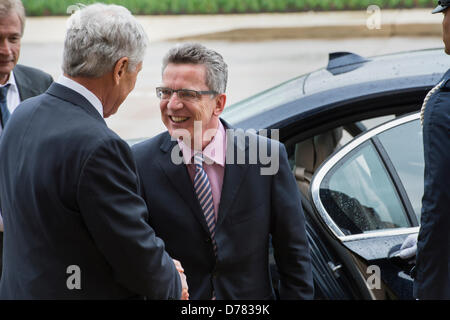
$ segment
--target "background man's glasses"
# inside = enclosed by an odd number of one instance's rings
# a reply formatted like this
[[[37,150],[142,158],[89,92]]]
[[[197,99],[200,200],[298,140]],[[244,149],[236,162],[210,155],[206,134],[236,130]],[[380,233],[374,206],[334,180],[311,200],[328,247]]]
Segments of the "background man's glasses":
[[[200,99],[202,95],[215,95],[219,94],[215,91],[199,91],[187,89],[179,89],[175,90],[170,88],[161,87],[157,87],[156,90],[156,94],[159,99],[164,100],[169,100],[174,92],[176,92],[179,99],[186,100],[198,100]]]

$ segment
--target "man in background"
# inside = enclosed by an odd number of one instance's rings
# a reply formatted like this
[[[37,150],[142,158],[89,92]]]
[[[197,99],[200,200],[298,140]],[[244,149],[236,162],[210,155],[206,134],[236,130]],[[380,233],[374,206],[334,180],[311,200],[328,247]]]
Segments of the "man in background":
[[[19,57],[22,37],[25,25],[25,10],[20,0],[0,0],[0,136],[11,115],[22,100],[44,93],[53,81],[51,76],[39,70],[29,67],[17,64]],[[2,271],[3,223],[0,211],[0,278]]]

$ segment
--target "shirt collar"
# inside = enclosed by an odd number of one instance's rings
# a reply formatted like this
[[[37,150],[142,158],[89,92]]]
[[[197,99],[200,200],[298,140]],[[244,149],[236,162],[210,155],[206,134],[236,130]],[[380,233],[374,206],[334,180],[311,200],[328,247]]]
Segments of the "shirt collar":
[[[62,74],[56,82],[71,89],[75,91],[87,99],[94,107],[100,114],[103,119],[103,107],[101,102],[96,95],[89,90],[88,89],[77,82],[64,76]]]
[[[3,87],[8,85],[9,84],[10,86],[8,90],[12,90],[10,89],[16,90],[17,88],[17,87],[15,79],[15,78],[12,70],[11,72],[8,80],[4,85],[0,85],[0,87]]]
[[[224,167],[225,163],[226,147],[226,136],[225,129],[220,120],[216,133],[214,137],[211,141],[204,149],[201,153],[202,153],[205,159],[205,163],[209,164],[214,163]],[[177,140],[183,155],[184,163],[189,164],[193,163],[192,158],[196,152],[189,147],[180,139]]]

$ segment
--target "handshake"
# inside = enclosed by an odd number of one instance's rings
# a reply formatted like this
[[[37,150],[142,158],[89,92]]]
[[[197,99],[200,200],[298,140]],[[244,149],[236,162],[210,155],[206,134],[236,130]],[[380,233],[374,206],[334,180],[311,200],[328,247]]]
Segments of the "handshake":
[[[173,260],[173,261],[177,270],[179,273],[182,286],[181,300],[189,300],[189,296],[188,287],[187,283],[186,276],[184,273],[184,270],[181,264],[178,260],[174,259]]]

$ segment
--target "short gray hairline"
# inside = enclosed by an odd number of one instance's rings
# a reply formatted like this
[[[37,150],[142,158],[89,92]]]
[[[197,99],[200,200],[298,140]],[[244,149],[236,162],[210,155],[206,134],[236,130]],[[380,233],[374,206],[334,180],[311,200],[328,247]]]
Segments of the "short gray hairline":
[[[227,68],[227,64],[222,60],[224,68],[222,72],[216,68],[214,62],[202,59],[199,60],[189,56],[177,57],[176,56],[180,51],[174,51],[183,47],[183,45],[170,49],[169,51],[163,59],[163,63],[161,71],[161,75],[169,64],[185,64],[204,65],[206,70],[206,77],[205,81],[210,90],[214,90],[218,93],[225,93],[226,91],[228,72]],[[206,51],[211,51],[211,50],[201,45],[202,49],[206,49]],[[213,81],[213,79],[217,79],[219,81]],[[197,45],[193,43],[189,45]],[[215,71],[219,71],[217,74]],[[218,77],[215,77],[216,73]],[[190,44],[185,44],[186,46]],[[219,53],[215,52],[221,56]]]
[[[0,6],[0,17],[4,17],[8,16],[12,13],[16,13],[20,21],[21,25],[21,35],[22,37],[24,33],[26,16],[25,11],[23,4],[20,0],[11,0],[6,2],[7,6],[6,7],[1,5]]]
[[[127,71],[135,71],[139,65],[144,60],[146,49],[148,45],[148,39],[144,30],[137,20],[126,21],[126,23],[131,23],[131,28],[127,31],[136,32],[136,39],[129,41],[123,37],[119,37],[121,42],[125,42],[125,47],[122,47],[113,54],[110,52],[100,50],[90,52],[93,56],[106,58],[111,65],[104,67],[95,67],[91,66],[85,67],[90,63],[86,60],[89,55],[82,55],[84,62],[76,65],[70,65],[75,61],[70,52],[73,52],[73,40],[70,40],[69,34],[76,37],[77,30],[82,30],[83,26],[79,25],[77,29],[76,24],[81,22],[69,20],[70,26],[66,33],[66,38],[64,46],[63,71],[72,76],[77,76],[94,77],[101,76],[107,72],[109,67],[112,69],[117,61],[124,57],[128,57],[129,62]],[[78,14],[74,19],[80,19],[81,11]],[[119,19],[123,18],[127,19],[129,17],[119,15]],[[106,7],[110,5],[97,4]],[[109,49],[114,49],[114,46],[109,46]],[[82,10],[86,8],[90,6],[83,6]],[[135,19],[135,18],[130,12],[131,17]],[[133,44],[139,43],[135,47]],[[86,33],[88,33],[88,29],[86,29]],[[99,11],[99,8],[94,9]],[[93,13],[91,11],[88,15]],[[140,36],[142,39],[138,40]],[[66,49],[69,49],[68,53]],[[75,34],[73,33],[75,29]]]

